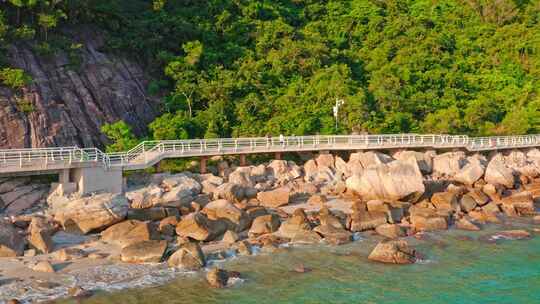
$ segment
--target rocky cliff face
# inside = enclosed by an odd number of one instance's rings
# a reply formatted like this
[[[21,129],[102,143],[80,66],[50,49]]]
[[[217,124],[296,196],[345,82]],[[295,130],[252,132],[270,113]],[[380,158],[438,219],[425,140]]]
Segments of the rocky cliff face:
[[[99,131],[101,126],[121,119],[130,124],[137,135],[145,134],[146,125],[153,120],[157,113],[157,98],[150,97],[146,92],[148,82],[140,66],[121,57],[99,51],[104,41],[92,33],[86,33],[78,36],[83,38],[80,54],[81,64],[74,67],[70,63],[68,55],[62,51],[50,56],[39,56],[30,46],[23,44],[9,46],[9,60],[11,66],[23,69],[33,78],[33,83],[22,92],[15,92],[9,88],[0,86],[0,148],[6,148],[61,146],[76,145],[83,147],[104,146],[107,140]]]

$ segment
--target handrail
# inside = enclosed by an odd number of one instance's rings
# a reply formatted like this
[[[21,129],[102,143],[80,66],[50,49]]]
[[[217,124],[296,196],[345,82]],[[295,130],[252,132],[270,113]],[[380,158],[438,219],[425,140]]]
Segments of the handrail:
[[[294,151],[335,150],[357,150],[407,148],[461,148],[470,151],[479,151],[540,146],[540,135],[497,136],[489,137],[469,137],[465,135],[427,134],[384,134],[378,135],[319,135],[275,137],[220,138],[210,139],[167,140],[155,141],[143,141],[133,148],[124,152],[105,153],[96,148],[62,147],[18,149],[0,149],[0,173],[7,173],[17,171],[45,170],[51,168],[68,168],[79,165],[100,165],[105,168],[118,167],[124,170],[129,170],[146,168],[165,158],[178,157],[210,156],[214,155],[281,152]]]

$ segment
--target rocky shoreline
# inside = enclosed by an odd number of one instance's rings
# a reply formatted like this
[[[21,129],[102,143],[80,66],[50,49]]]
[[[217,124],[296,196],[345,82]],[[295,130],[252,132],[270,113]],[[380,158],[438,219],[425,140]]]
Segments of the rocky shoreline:
[[[411,237],[421,238],[423,233],[453,228],[474,231],[482,230],[484,225],[525,218],[532,224],[540,224],[538,205],[540,201],[540,150],[530,150],[468,155],[461,151],[440,153],[433,151],[396,151],[390,155],[378,152],[357,152],[343,157],[330,154],[320,154],[299,165],[291,161],[277,160],[254,166],[238,167],[223,159],[216,159],[212,174],[182,173],[131,177],[129,190],[124,194],[98,193],[87,197],[65,196],[52,186],[46,198],[47,188],[29,183],[28,179],[0,180],[0,209],[3,213],[0,223],[0,291],[11,299],[37,300],[36,290],[49,290],[51,295],[46,298],[90,295],[95,287],[82,286],[81,281],[134,281],[152,272],[156,284],[163,283],[181,273],[209,269],[206,275],[210,287],[223,288],[242,275],[213,267],[211,261],[234,256],[251,255],[256,251],[272,254],[280,251],[284,244],[326,244],[335,246],[351,242],[360,234],[367,237],[374,235],[381,239],[366,258],[376,262],[399,264],[414,263],[423,257],[406,240]],[[498,232],[496,237],[513,239],[532,238],[538,228],[532,228],[536,231],[512,230]]]

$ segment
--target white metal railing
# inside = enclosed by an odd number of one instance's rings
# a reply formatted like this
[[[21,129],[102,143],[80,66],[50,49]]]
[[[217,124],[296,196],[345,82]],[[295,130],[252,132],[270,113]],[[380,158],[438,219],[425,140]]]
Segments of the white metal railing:
[[[388,134],[386,135],[325,135],[303,136],[275,137],[200,139],[151,141],[144,141],[129,151],[114,153],[105,153],[96,148],[83,148],[73,147],[17,149],[0,150],[0,173],[68,168],[83,165],[101,165],[107,168],[114,167],[119,167],[125,170],[140,169],[148,167],[165,158],[220,155],[227,154],[240,154],[274,152],[328,150],[349,150],[405,148],[459,148],[476,151],[540,146],[540,135],[507,136],[491,137],[477,137],[473,138],[463,135],[413,134]]]

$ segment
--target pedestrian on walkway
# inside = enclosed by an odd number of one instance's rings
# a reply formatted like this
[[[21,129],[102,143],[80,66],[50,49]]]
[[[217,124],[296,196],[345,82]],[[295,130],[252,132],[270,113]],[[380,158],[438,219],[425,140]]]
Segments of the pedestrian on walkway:
[[[285,145],[285,139],[283,134],[280,134],[279,139],[281,146],[284,147]]]

